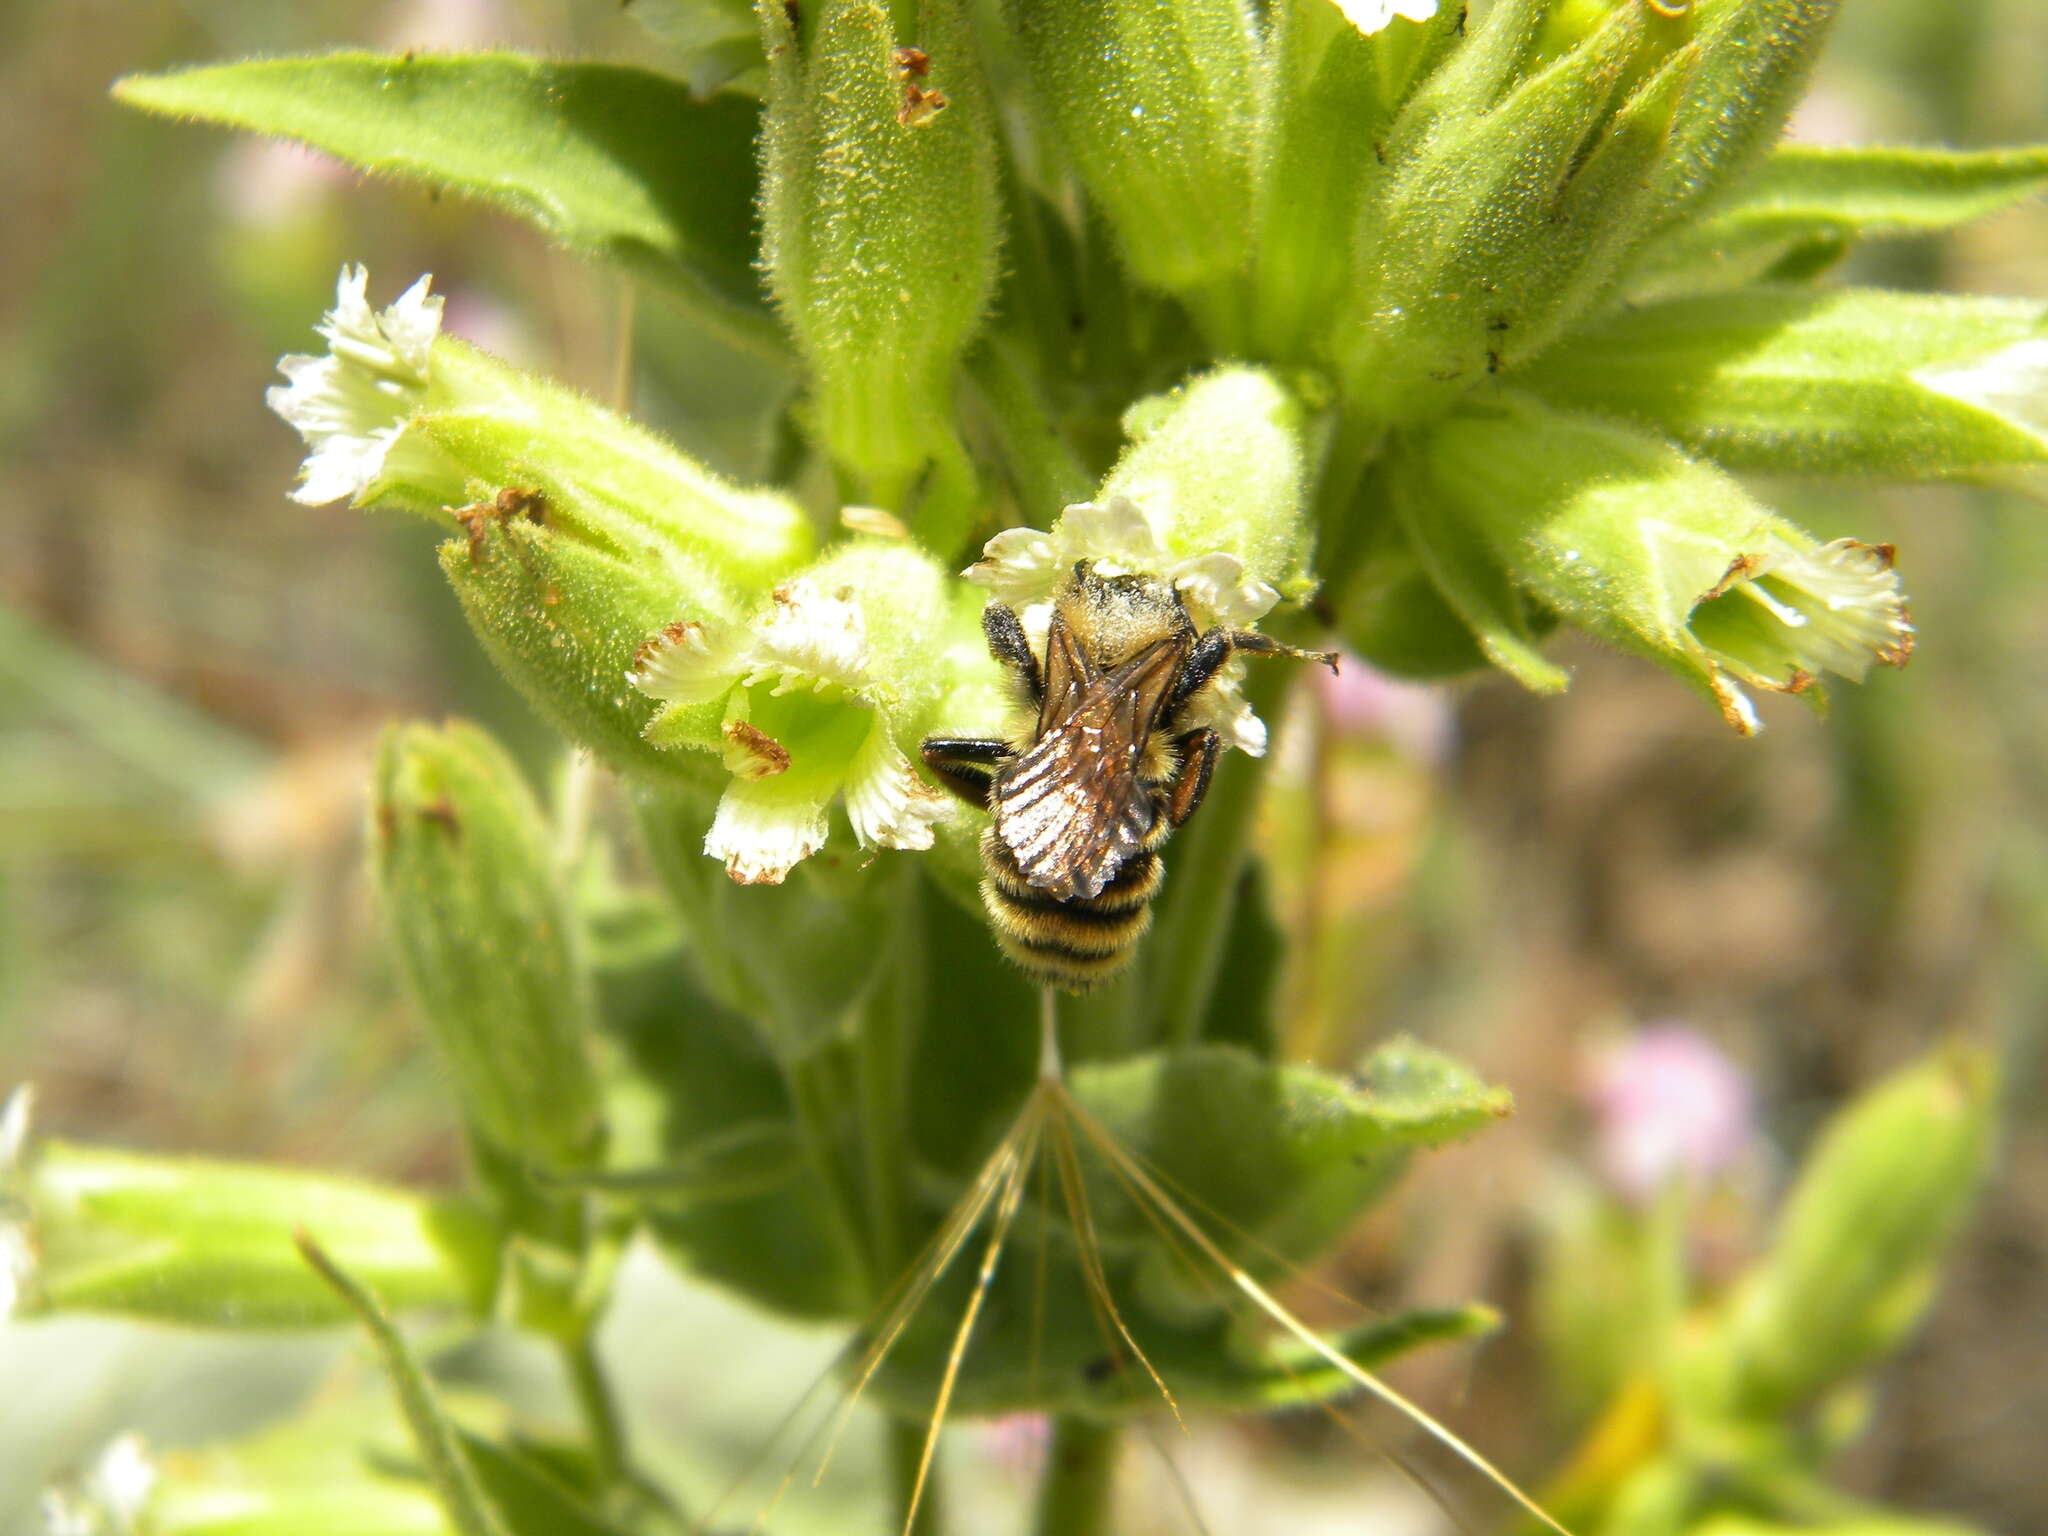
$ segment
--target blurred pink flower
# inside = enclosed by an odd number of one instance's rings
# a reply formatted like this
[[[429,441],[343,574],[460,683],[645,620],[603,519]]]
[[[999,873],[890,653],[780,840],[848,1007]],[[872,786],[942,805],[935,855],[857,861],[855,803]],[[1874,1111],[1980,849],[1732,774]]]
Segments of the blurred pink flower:
[[[1017,1412],[991,1420],[982,1429],[983,1450],[990,1461],[1021,1482],[1035,1481],[1042,1467],[1050,1438],[1050,1423],[1046,1414],[1034,1412]]]
[[[1730,1169],[1749,1147],[1754,1131],[1751,1087],[1742,1072],[1703,1035],[1680,1024],[1662,1023],[1645,1027],[1605,1053],[1595,1065],[1589,1090],[1597,1118],[1596,1159],[1607,1181],[1623,1196],[1640,1201],[1652,1197],[1676,1178],[1705,1183]]]
[[[1428,767],[1442,763],[1453,743],[1456,723],[1446,694],[1442,689],[1401,681],[1382,672],[1348,651],[1343,651],[1336,675],[1323,668],[1312,669],[1312,678],[1331,726],[1340,734],[1383,738],[1400,754]]]
[[[531,330],[522,317],[489,293],[473,287],[452,287],[447,293],[442,325],[446,332],[457,335],[506,362],[525,367],[538,367],[542,360]]]

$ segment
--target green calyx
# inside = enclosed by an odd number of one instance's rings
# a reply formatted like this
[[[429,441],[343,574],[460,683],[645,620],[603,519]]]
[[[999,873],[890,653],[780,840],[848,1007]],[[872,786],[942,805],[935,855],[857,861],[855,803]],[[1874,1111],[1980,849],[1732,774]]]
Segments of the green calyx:
[[[764,259],[778,304],[808,364],[814,431],[855,498],[899,512],[911,512],[921,476],[937,476],[920,503],[919,525],[935,545],[958,536],[967,509],[957,502],[970,475],[951,425],[953,376],[993,292],[1001,237],[994,120],[972,31],[957,0],[932,0],[918,7],[916,35],[898,33],[890,7],[875,0],[822,0],[798,13],[773,4],[760,7],[770,78],[764,133]]]
[[[458,722],[441,729],[409,725],[388,731],[378,751],[369,826],[372,867],[393,939],[422,1013],[450,1074],[461,1111],[475,1133],[502,1155],[559,1172],[590,1166],[603,1150],[603,1114],[590,1051],[592,1004],[576,927],[548,826],[513,762],[478,728]]]

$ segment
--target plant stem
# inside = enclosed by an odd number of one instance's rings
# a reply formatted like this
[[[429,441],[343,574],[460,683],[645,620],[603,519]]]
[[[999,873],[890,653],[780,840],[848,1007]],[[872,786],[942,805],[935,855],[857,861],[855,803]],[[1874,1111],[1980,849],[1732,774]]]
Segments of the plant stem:
[[[1046,1468],[1040,1487],[1034,1531],[1037,1536],[1107,1536],[1112,1529],[1114,1478],[1120,1444],[1120,1430],[1112,1425],[1064,1415],[1055,1417]]]
[[[600,1482],[607,1490],[618,1490],[630,1481],[629,1456],[624,1425],[612,1390],[596,1352],[594,1326],[560,1342],[560,1348],[568,1380],[589,1438]]]
[[[1258,803],[1258,776],[1242,764],[1226,761],[1218,766],[1200,813],[1172,847],[1171,882],[1160,902],[1152,941],[1153,1015],[1149,1037],[1171,1047],[1194,1044],[1198,1039],[1209,1008],[1249,846]],[[1266,661],[1246,675],[1245,695],[1259,715],[1271,721],[1289,680],[1280,661]]]

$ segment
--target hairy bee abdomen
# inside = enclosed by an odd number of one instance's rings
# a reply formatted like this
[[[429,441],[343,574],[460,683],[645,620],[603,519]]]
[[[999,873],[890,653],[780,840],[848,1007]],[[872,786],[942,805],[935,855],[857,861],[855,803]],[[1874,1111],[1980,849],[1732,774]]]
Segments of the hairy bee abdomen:
[[[1098,895],[1060,900],[1028,884],[1009,849],[991,827],[985,830],[980,845],[986,874],[982,887],[983,901],[1002,951],[1038,982],[1074,992],[1085,991],[1112,979],[1126,964],[1151,921],[1150,903],[1163,878],[1163,864],[1149,847],[1130,854]]]

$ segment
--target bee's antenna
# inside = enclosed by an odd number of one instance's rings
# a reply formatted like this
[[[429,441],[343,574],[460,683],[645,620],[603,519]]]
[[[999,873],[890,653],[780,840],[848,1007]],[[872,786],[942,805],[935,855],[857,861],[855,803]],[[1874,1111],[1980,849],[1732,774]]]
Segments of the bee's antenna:
[[[1063,1066],[1056,1024],[1057,992],[1051,985],[1040,988],[1040,1043],[1039,1076],[1042,1081],[1059,1081],[1063,1076]]]

